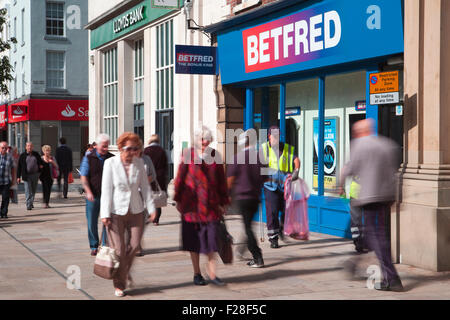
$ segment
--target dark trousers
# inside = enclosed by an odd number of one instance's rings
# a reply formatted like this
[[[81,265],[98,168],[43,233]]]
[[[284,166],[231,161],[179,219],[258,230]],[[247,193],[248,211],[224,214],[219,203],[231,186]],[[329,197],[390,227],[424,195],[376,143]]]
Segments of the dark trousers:
[[[262,258],[262,254],[261,250],[258,246],[257,241],[252,229],[252,221],[255,214],[258,210],[258,206],[259,200],[245,199],[247,200],[236,200],[236,208],[242,215],[246,233],[247,237],[247,246],[252,255],[255,260],[261,258]]]
[[[156,214],[155,218],[153,222],[155,223],[159,223],[160,215],[161,217],[162,209],[160,208],[156,208]]]
[[[42,182],[41,180],[43,192],[43,199],[44,203],[48,205],[50,200],[51,189],[53,184],[53,180],[43,180]]]
[[[284,194],[279,190],[274,191],[270,191],[264,188],[265,201],[266,211],[266,217],[268,233],[269,240],[274,240],[278,239],[278,235],[282,232],[284,224],[285,210],[285,205]],[[279,212],[282,211],[282,215],[279,218]]]
[[[351,198],[350,203],[351,225],[350,223],[352,238],[352,239],[356,247],[364,247],[363,238],[364,238],[363,215],[362,208],[354,205],[354,202]]]
[[[374,251],[381,265],[381,271],[386,282],[390,282],[396,279],[400,279],[391,259],[391,255],[390,244],[387,238],[386,233],[385,219],[388,214],[390,214],[390,203],[373,203],[368,205],[363,206],[365,223],[365,228],[366,242],[370,249]]]
[[[63,196],[66,197],[67,197],[68,191],[68,179],[69,171],[63,170],[61,170],[60,174],[57,179],[58,187],[59,192],[61,192],[61,179],[63,179]]]
[[[10,195],[10,184],[5,184],[7,185],[0,185],[0,192],[2,196],[1,211],[1,217],[7,217],[9,203]]]

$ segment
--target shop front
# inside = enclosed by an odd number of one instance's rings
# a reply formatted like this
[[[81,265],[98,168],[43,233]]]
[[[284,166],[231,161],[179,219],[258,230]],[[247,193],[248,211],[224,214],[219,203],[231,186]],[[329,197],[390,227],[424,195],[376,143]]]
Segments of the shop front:
[[[46,144],[51,146],[53,155],[58,146],[60,137],[65,137],[67,141],[67,145],[72,149],[73,155],[74,167],[79,166],[81,157],[88,142],[88,133],[89,105],[88,100],[38,99],[27,99],[8,106],[8,110],[9,144],[18,148],[19,152],[25,151],[25,144],[29,141],[33,142],[34,149],[39,152],[42,145]]]
[[[240,88],[245,91],[244,116],[244,129],[255,128],[259,133],[259,143],[265,142],[266,136],[264,129],[277,124],[280,128],[282,141],[294,146],[301,163],[300,176],[306,181],[312,192],[309,202],[310,231],[351,238],[350,229],[349,200],[340,196],[337,191],[338,176],[350,154],[351,127],[353,123],[366,117],[374,119],[379,132],[389,136],[401,144],[402,134],[395,125],[402,123],[401,114],[392,111],[401,107],[403,101],[399,100],[394,104],[376,105],[370,103],[370,77],[374,73],[399,69],[399,97],[402,97],[403,15],[403,4],[402,0],[358,1],[332,0],[311,1],[281,1],[208,27],[206,31],[216,35],[220,68],[221,85],[227,88]]]

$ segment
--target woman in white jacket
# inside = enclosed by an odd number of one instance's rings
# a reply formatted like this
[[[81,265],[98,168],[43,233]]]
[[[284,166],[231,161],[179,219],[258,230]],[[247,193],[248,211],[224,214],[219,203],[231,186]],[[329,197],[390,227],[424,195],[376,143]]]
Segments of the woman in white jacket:
[[[137,156],[142,147],[142,142],[135,133],[125,132],[118,138],[117,145],[121,155],[105,160],[102,179],[102,194],[100,202],[100,215],[103,223],[108,229],[108,242],[111,247],[115,248],[120,260],[120,266],[113,280],[115,295],[120,297],[125,295],[125,291],[132,263],[140,244],[144,226],[144,212],[146,208],[152,217],[155,217],[155,209],[143,160]],[[130,232],[129,243],[126,243],[125,231]],[[127,246],[130,250],[126,250]]]

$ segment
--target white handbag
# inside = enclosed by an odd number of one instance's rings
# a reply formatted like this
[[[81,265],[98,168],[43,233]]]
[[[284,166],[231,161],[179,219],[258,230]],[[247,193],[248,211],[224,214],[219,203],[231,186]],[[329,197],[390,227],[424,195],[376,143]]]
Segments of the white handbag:
[[[153,191],[152,194],[154,202],[155,207],[157,208],[161,208],[167,206],[167,202],[168,198],[167,193],[161,189],[159,184],[158,181],[155,181],[158,189],[157,191]]]
[[[112,280],[119,268],[120,262],[115,249],[111,247],[105,246],[100,246],[95,260],[94,267],[94,274],[105,279]],[[102,233],[102,240],[103,238],[103,231]]]

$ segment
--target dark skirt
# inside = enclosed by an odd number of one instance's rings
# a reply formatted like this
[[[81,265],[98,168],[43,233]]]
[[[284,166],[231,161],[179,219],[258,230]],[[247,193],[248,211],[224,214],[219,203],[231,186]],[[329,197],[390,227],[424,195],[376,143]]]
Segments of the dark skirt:
[[[218,252],[218,247],[216,237],[217,231],[217,226],[218,222],[212,222],[204,224],[196,223],[192,223],[182,220],[182,225],[181,229],[182,237],[182,250],[204,254],[208,254],[214,252]]]

